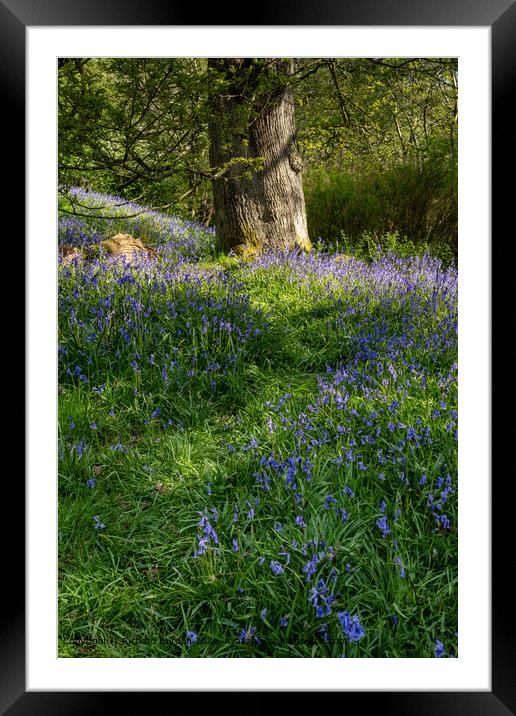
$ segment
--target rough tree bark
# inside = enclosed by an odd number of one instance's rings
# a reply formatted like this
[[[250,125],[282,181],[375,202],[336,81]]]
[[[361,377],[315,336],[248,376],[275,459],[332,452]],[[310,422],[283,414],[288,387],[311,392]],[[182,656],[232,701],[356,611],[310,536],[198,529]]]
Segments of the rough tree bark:
[[[309,251],[311,247],[307,228],[305,204],[302,181],[302,161],[297,148],[295,130],[293,92],[288,80],[294,66],[291,60],[277,59],[230,58],[207,60],[215,88],[212,98],[212,116],[209,124],[211,168],[216,175],[213,182],[216,227],[218,247],[225,252],[245,246],[253,250],[283,251],[298,247]]]

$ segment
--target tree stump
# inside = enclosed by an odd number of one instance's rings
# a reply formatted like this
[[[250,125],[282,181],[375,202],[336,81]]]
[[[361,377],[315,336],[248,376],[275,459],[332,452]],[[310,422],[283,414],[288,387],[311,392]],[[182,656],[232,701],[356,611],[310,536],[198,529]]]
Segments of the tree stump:
[[[103,241],[98,244],[100,248],[106,251],[113,256],[125,258],[127,262],[131,263],[139,258],[157,256],[157,252],[152,248],[144,245],[142,241],[128,234],[123,234],[119,233],[111,238]]]

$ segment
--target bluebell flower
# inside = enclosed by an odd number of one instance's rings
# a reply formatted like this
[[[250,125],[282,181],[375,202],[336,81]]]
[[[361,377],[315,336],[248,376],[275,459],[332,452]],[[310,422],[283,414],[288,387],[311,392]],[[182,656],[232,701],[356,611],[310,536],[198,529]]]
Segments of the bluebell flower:
[[[323,508],[330,508],[331,506],[337,502],[337,500],[331,495],[327,495],[325,498],[325,503],[323,504]]]
[[[365,636],[365,632],[359,621],[357,616],[354,616],[351,621],[347,636],[348,636],[349,641],[357,641]]]
[[[327,623],[323,623],[319,629],[319,632],[322,633],[324,641],[327,643],[329,642],[329,630],[328,625]]]
[[[299,515],[295,518],[295,522],[299,527],[303,528],[307,526],[306,525],[304,521],[303,516]]]
[[[316,568],[316,564],[320,561],[316,553],[313,553],[310,561],[305,564],[303,570],[307,576],[307,581],[310,581],[313,574],[315,574]]]
[[[92,488],[94,488],[96,485],[97,484],[95,479],[93,478],[91,478],[86,481],[86,483],[87,487]]]
[[[444,644],[438,639],[436,639],[435,646],[435,658],[439,658],[443,657],[445,652],[444,648]]]
[[[441,523],[443,528],[446,529],[450,529],[451,525],[450,521],[446,514],[442,514],[441,517]]]
[[[382,532],[382,537],[385,538],[386,536],[390,531],[390,529],[387,523],[387,519],[385,515],[383,517],[379,518],[376,519],[376,524]]]
[[[253,639],[256,644],[260,645],[261,641],[256,634],[256,627],[251,627],[248,629],[243,629],[240,631],[239,638],[240,643],[250,643]]]
[[[394,561],[400,568],[400,576],[403,578],[405,578],[405,572],[403,564],[401,558],[398,556],[396,556]]]
[[[342,630],[346,635],[350,625],[350,616],[348,612],[347,611],[343,611],[341,612],[337,612],[337,616],[339,620]]]
[[[348,515],[347,511],[343,508],[338,508],[338,512],[340,513],[342,521],[345,522],[349,521],[348,520]]]
[[[284,572],[284,569],[280,563],[274,560],[270,560],[270,568],[274,575],[278,576]]]
[[[194,558],[196,558],[201,555],[204,554],[208,545],[208,539],[204,537],[199,537],[199,542],[198,549],[194,551]]]
[[[217,535],[210,523],[207,516],[201,514],[201,518],[199,522],[199,527],[202,527],[205,536],[210,539],[216,544],[218,544],[219,540]]]
[[[105,527],[105,525],[101,522],[100,521],[98,516],[94,514],[93,518],[95,522],[95,526],[94,524],[95,529],[104,529]]]
[[[337,614],[342,630],[350,642],[359,640],[366,635],[356,615],[351,617],[348,611],[344,611],[342,612],[338,612]]]
[[[186,634],[186,641],[187,647],[191,647],[197,640],[197,635],[195,632],[191,631],[187,631]]]
[[[283,628],[287,627],[288,623],[288,617],[284,616],[281,616],[279,620],[279,625],[282,629]]]

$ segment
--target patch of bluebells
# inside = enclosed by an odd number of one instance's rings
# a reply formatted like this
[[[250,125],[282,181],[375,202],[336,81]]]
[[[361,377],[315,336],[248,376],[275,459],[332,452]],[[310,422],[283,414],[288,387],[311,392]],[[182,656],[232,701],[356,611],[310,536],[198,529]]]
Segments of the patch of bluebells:
[[[247,629],[243,628],[239,634],[239,639],[240,643],[250,644],[254,642],[255,644],[260,645],[262,640],[257,636],[256,631],[256,627],[252,626]]]
[[[161,256],[169,258],[195,258],[212,253],[214,239],[214,229],[189,221],[185,221],[173,216],[166,215],[122,198],[75,187],[69,187],[59,197],[59,207],[68,208],[71,201],[80,205],[80,214],[90,214],[92,218],[61,213],[58,222],[58,243],[83,248],[111,237],[119,231],[138,237],[145,236],[148,244],[157,248]],[[100,218],[105,216],[113,217],[109,219]]]
[[[442,530],[446,531],[451,529],[452,524],[449,516],[448,511],[444,511],[450,498],[456,491],[451,474],[447,472],[446,477],[440,476],[435,479],[433,486],[431,484],[426,492],[426,505],[433,516],[436,524],[435,531]],[[424,486],[428,485],[426,475],[419,482],[420,485]]]
[[[198,547],[194,552],[194,557],[196,558],[205,553],[207,549],[211,544],[215,545],[219,545],[219,539],[217,534],[211,524],[206,513],[198,512],[201,516],[197,526],[202,529],[202,533],[198,532]]]
[[[382,312],[378,310],[378,323],[371,322],[369,313],[364,309],[365,323],[355,328],[347,363],[333,367],[318,379],[318,393],[301,413],[294,414],[277,410],[279,429],[292,444],[286,444],[283,454],[268,452],[253,435],[248,437],[242,449],[255,451],[261,472],[255,473],[256,485],[270,494],[274,486],[285,491],[286,500],[295,505],[305,501],[302,485],[322,476],[318,454],[321,449],[334,450],[331,461],[337,471],[347,468],[376,477],[386,488],[385,493],[389,498],[380,498],[377,503],[380,514],[374,524],[384,539],[391,533],[390,518],[395,524],[402,519],[400,489],[396,487],[396,503],[391,518],[386,513],[391,494],[389,481],[400,480],[403,489],[411,489],[410,458],[417,451],[421,462],[421,453],[433,444],[432,431],[419,416],[404,424],[404,399],[414,387],[423,391],[434,367],[427,368],[429,351],[432,363],[452,355],[456,347],[456,276],[452,270],[446,274],[440,283],[441,295],[433,291],[431,302],[426,301],[438,268],[429,259],[412,261],[383,261],[374,266],[356,266],[356,276],[346,269],[337,274],[344,284],[355,280],[355,295],[359,296],[365,285],[377,287],[376,299],[384,301],[387,314],[390,307],[408,318],[399,322],[381,319]],[[332,600],[327,585],[339,577],[334,571],[325,581],[322,576],[326,560],[331,558],[331,553],[292,540],[292,570],[304,558],[298,568],[307,585],[309,602],[318,620],[332,615]],[[245,269],[250,273],[275,267],[285,272],[295,272],[296,280],[305,277],[307,285],[322,274],[332,283],[334,267],[329,258],[326,262],[314,257],[297,257],[286,269],[287,258],[265,257],[257,265]],[[327,481],[319,493],[319,510],[351,524],[353,519],[335,497],[337,491],[350,498],[356,497],[361,482],[351,485]],[[443,530],[449,528],[449,516],[443,509],[453,493],[453,487],[443,481],[434,484],[432,494],[427,495],[429,505]],[[281,508],[275,518],[273,508],[269,506],[275,539],[286,539],[291,526],[307,528],[306,513],[292,513],[292,522],[287,521]],[[338,620],[349,641],[358,641],[366,635],[357,617],[340,610]],[[449,400],[453,399],[454,367],[442,384]],[[385,385],[397,390],[398,399],[383,400]],[[405,565],[397,554],[393,559],[401,578],[405,577]],[[431,321],[437,334],[429,339],[425,331]],[[437,316],[434,306],[440,301],[447,308]],[[426,489],[426,475],[418,479],[420,489]],[[279,571],[274,561],[269,562],[273,575]],[[360,397],[360,404],[351,404],[351,395]],[[326,635],[329,626],[326,622],[320,627]],[[421,352],[417,354],[417,341],[421,341]],[[277,406],[270,402],[267,406],[274,410]],[[351,565],[346,563],[346,572],[351,572]],[[391,543],[397,550],[397,540]],[[338,427],[329,430],[332,423]],[[372,458],[376,452],[377,464]]]
[[[95,388],[111,370],[113,356],[117,357],[118,369],[132,372],[132,381],[150,396],[166,388],[184,393],[199,387],[213,395],[213,390],[222,390],[227,377],[236,371],[266,325],[264,318],[257,309],[251,307],[249,299],[234,278],[222,272],[205,276],[195,271],[185,271],[180,261],[127,265],[123,263],[92,260],[74,267],[62,266],[59,273],[58,312],[60,347],[58,358],[60,383],[94,383]],[[147,419],[152,420],[160,416],[160,409],[156,408]],[[251,438],[250,449],[257,449],[257,438]],[[147,352],[147,357],[140,355],[142,341]],[[162,340],[166,332],[171,340]]]
[[[329,594],[329,589],[323,579],[319,579],[316,585],[310,589],[309,603],[314,607],[317,618],[328,616],[332,613],[331,606],[336,598],[333,594]]]

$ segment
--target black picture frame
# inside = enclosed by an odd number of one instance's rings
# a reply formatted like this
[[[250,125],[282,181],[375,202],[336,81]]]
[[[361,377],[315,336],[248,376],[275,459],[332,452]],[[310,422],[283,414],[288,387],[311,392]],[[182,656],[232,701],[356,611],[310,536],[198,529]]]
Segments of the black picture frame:
[[[213,26],[220,25],[248,25],[473,26],[490,27],[492,40],[492,234],[491,254],[493,265],[504,246],[504,224],[509,227],[509,216],[514,200],[511,180],[505,178],[504,167],[514,168],[514,143],[511,136],[511,118],[507,112],[516,84],[516,5],[514,0],[410,0],[369,0],[333,2],[329,0],[261,3],[258,12],[251,7],[246,18],[238,9],[238,23],[231,7],[218,5],[177,7],[171,0],[147,0],[138,4],[129,0],[90,0],[86,3],[75,0],[0,0],[0,86],[9,143],[16,147],[16,160],[4,165],[9,187],[6,205],[20,217],[25,215],[24,185],[25,181],[25,29],[30,26],[133,25]],[[493,456],[492,494],[492,691],[430,692],[348,692],[344,695],[346,708],[359,697],[361,710],[378,707],[382,712],[425,716],[454,714],[500,716],[516,713],[516,664],[514,598],[506,581],[513,559],[510,545],[514,543],[512,502],[506,498],[505,490],[512,473],[502,471]],[[25,490],[21,477],[6,479],[3,487],[8,493],[4,503],[16,529],[4,543],[4,609],[0,635],[0,711],[11,716],[26,714],[72,714],[94,713],[120,708],[119,693],[25,691],[25,608],[24,541],[20,526],[24,519]],[[492,456],[502,455],[508,443],[508,429],[500,425],[491,435]],[[493,386],[491,408],[493,417],[501,403]],[[492,317],[504,309],[493,295]],[[501,361],[497,372],[492,358],[492,376],[503,373]],[[132,705],[136,707],[141,695],[131,692]],[[12,333],[19,323],[10,318]],[[18,245],[16,258],[18,265],[20,254]]]

